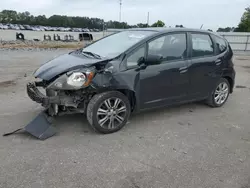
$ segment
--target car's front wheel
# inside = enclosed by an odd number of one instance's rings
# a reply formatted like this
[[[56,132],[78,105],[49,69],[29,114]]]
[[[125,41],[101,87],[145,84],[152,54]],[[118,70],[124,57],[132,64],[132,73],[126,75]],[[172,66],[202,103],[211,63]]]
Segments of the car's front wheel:
[[[223,78],[221,78],[207,100],[207,104],[213,107],[219,107],[225,104],[229,96],[230,92],[230,85],[227,79]]]
[[[131,110],[130,103],[128,99],[125,95],[120,92],[116,91],[108,91],[110,92],[99,93],[101,94],[96,94],[90,101],[87,108],[87,118],[89,123],[94,130],[98,132],[106,134],[115,132],[121,129],[127,122],[130,115]]]

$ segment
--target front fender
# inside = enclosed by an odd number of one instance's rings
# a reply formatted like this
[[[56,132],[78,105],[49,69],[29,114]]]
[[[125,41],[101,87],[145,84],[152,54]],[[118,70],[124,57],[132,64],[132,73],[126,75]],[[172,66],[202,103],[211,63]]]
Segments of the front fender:
[[[123,72],[118,72],[117,74],[113,74],[109,72],[100,73],[96,74],[96,75],[92,82],[91,86],[95,89],[96,93],[100,93],[102,92],[116,90],[125,91],[129,91],[133,93],[135,98],[135,111],[138,111],[139,109],[140,100],[139,95],[140,89],[139,91],[140,85],[140,72],[132,71],[125,71]]]

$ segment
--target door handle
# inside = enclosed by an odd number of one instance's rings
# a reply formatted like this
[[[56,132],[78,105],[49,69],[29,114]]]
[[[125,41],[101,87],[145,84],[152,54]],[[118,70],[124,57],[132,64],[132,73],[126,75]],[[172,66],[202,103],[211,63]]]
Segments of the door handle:
[[[179,68],[180,73],[182,74],[188,71],[188,67],[187,66]]]
[[[188,68],[186,65],[185,67],[183,67],[179,68],[179,72],[180,71],[184,70]]]
[[[222,60],[221,59],[217,59],[215,62],[215,63],[217,66],[221,64],[222,62]]]
[[[186,69],[181,71],[180,70],[180,74],[186,73],[188,70]]]

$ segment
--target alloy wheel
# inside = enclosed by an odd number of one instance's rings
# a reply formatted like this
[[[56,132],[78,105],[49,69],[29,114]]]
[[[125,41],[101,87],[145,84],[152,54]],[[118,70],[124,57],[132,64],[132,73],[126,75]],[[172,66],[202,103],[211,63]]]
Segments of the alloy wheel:
[[[111,98],[104,100],[100,105],[97,111],[97,119],[99,124],[102,128],[109,129],[114,129],[123,123],[125,119],[127,111],[126,105],[125,104],[121,99],[117,98]]]
[[[229,87],[227,83],[225,82],[221,82],[217,87],[214,94],[214,100],[217,105],[219,105],[223,104],[226,100],[229,94]]]

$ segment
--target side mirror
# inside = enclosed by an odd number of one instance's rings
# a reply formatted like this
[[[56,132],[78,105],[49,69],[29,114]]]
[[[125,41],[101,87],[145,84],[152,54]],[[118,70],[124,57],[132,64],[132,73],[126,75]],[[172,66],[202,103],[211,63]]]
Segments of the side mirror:
[[[163,58],[163,56],[158,55],[154,55],[148,54],[148,56],[144,61],[145,64],[148,65],[153,65],[160,64],[160,63]]]
[[[140,58],[139,58],[138,62],[137,62],[139,66],[143,64],[145,64],[145,59],[146,58],[142,57]]]

